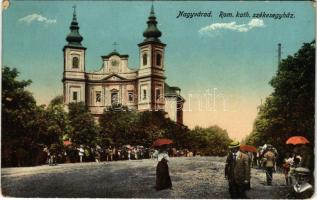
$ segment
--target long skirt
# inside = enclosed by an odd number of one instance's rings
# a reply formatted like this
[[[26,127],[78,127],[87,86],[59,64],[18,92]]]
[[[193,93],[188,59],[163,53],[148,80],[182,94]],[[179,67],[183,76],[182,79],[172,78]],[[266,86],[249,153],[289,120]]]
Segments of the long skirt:
[[[172,184],[171,179],[169,173],[169,169],[167,163],[168,162],[164,159],[162,159],[158,164],[156,170],[156,190],[160,190],[170,188],[172,188]]]

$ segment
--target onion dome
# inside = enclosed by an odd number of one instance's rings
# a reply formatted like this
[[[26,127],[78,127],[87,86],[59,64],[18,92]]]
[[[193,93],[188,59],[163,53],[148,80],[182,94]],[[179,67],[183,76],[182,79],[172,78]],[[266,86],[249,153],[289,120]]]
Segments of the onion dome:
[[[66,38],[66,41],[68,41],[68,45],[81,46],[81,42],[83,39],[83,38],[79,33],[79,28],[76,16],[76,7],[74,6],[73,18],[71,23],[70,28],[71,31]]]
[[[157,23],[154,11],[154,8],[152,4],[150,15],[147,22],[148,26],[146,30],[143,33],[143,35],[145,38],[144,42],[149,41],[159,41],[158,37],[159,38],[162,34],[161,31],[156,27]]]

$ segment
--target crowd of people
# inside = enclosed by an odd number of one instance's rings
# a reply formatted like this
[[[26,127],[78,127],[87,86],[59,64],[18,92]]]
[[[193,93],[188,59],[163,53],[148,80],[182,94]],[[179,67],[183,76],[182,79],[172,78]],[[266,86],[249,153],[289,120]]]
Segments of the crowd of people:
[[[149,148],[138,145],[137,146],[125,145],[119,147],[115,146],[108,146],[103,148],[98,145],[92,147],[81,145],[77,146],[69,145],[61,151],[57,149],[45,147],[43,151],[47,153],[47,163],[50,165],[56,165],[57,163],[78,162],[98,162],[105,161],[107,162],[121,160],[156,159],[157,159],[158,163],[156,171],[156,184],[155,188],[159,190],[168,188],[172,189],[172,184],[168,168],[169,156],[173,157],[182,156],[190,157],[199,155],[199,152],[192,152],[186,149],[184,150],[178,150],[175,148],[168,148],[164,147],[156,148]],[[279,155],[276,149],[272,145],[266,144],[258,148],[256,152],[247,151],[240,148],[240,143],[237,141],[233,141],[229,146],[229,153],[226,160],[225,169],[225,176],[228,181],[229,187],[229,191],[231,198],[247,198],[245,192],[246,190],[251,189],[250,185],[251,175],[251,168],[254,167],[261,168],[265,170],[267,185],[272,185],[273,177],[273,172],[277,171],[276,162]],[[292,184],[292,179],[291,179],[294,169],[303,165],[303,156],[301,151],[295,150],[292,154],[288,154],[284,160],[282,167],[285,177],[286,185]]]
[[[246,190],[250,189],[251,169],[253,167],[261,168],[264,169],[266,176],[266,182],[268,186],[272,185],[273,177],[273,173],[277,171],[277,159],[279,155],[276,149],[272,145],[266,144],[258,148],[258,151],[252,152],[244,151],[240,149],[240,143],[234,140],[229,146],[229,153],[226,160],[225,171],[225,176],[228,181],[229,191],[231,198],[247,198],[245,192]],[[283,172],[285,176],[285,181],[286,185],[292,185],[295,181],[295,169],[302,167],[306,167],[303,157],[307,158],[310,156],[301,149],[306,146],[300,146],[300,148],[295,148],[292,153],[287,154],[283,162],[282,166]],[[308,159],[306,159],[306,162],[309,162]]]
[[[313,155],[305,155],[301,150],[295,149],[295,151],[290,153],[287,153],[286,157],[284,158],[282,166],[284,175],[285,175],[285,179],[286,185],[291,185],[293,184],[295,180],[292,179],[294,179],[295,169],[301,167],[307,168],[307,164],[305,163],[309,158],[308,159],[306,158]]]
[[[91,162],[95,161],[96,162],[106,161],[129,160],[135,160],[139,159],[150,158],[154,151],[153,149],[142,147],[144,146],[136,146],[126,145],[119,147],[113,146],[109,146],[102,148],[101,146],[97,145],[93,147],[81,145],[77,146],[69,145],[61,149],[57,149],[45,147],[42,151],[46,152],[47,158],[47,163],[50,165],[55,165],[58,163],[82,162]]]
[[[69,145],[63,148],[57,148],[53,146],[49,147],[44,147],[43,151],[46,153],[47,157],[46,163],[52,166],[59,163],[90,162],[112,161],[125,160],[133,160],[154,158],[158,158],[159,151],[153,148],[149,148],[139,145],[134,146],[130,145],[117,146],[111,145],[104,147],[97,145],[93,147],[81,145],[75,146]],[[178,150],[175,148],[170,148],[166,150],[167,154],[172,157],[181,157],[179,156],[191,157],[199,154],[195,153],[186,149],[182,150]]]

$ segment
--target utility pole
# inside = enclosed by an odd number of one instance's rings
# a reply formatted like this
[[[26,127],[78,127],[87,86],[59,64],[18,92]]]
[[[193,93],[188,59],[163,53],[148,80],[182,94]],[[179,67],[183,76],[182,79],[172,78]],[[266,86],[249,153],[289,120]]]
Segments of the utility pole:
[[[278,66],[280,64],[281,60],[281,43],[278,43]]]

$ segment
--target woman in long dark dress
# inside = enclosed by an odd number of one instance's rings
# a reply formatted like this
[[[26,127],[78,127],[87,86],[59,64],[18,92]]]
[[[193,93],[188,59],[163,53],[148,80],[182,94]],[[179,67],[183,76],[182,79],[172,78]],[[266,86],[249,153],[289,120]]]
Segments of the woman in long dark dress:
[[[156,170],[156,190],[169,189],[167,188],[171,189],[172,188],[172,184],[171,179],[169,174],[169,170],[167,162],[168,162],[168,155],[165,153],[160,153],[158,156],[158,162]]]

